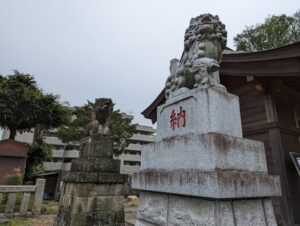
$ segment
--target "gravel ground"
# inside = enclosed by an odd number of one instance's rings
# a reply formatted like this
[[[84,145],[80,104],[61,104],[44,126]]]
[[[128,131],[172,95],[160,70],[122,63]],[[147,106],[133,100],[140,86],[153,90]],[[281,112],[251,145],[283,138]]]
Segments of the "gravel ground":
[[[5,226],[51,226],[53,225],[56,214],[43,214],[38,217],[33,218],[29,218],[21,220],[22,219],[16,219],[13,223],[3,224],[0,223],[0,226],[4,225]],[[131,226],[135,224],[137,207],[139,203],[139,200],[135,197],[130,197],[126,200],[125,205],[125,218],[126,226]],[[53,203],[50,205],[55,205],[59,203]]]
[[[36,218],[32,218],[28,219],[28,223],[32,225],[33,226],[52,226],[54,222],[55,216],[57,215],[41,215],[40,217]]]
[[[50,214],[52,215],[42,215],[36,218],[30,218],[27,220],[30,225],[33,226],[52,226],[56,215]],[[129,207],[125,209],[125,220],[128,226],[130,225],[134,225],[134,224],[136,220],[136,207]]]

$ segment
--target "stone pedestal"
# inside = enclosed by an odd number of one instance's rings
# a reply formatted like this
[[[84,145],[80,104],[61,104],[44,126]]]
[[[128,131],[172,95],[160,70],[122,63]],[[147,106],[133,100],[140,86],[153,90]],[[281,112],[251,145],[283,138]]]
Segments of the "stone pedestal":
[[[281,195],[279,177],[268,175],[263,143],[242,138],[242,131],[238,97],[230,94],[224,89],[212,87],[206,89],[202,88],[190,90],[186,89],[177,90],[167,102],[158,108],[157,141],[153,144],[142,146],[141,168],[140,172],[134,174],[132,178],[132,187],[141,191],[141,203],[138,210],[136,226],[190,225],[239,226],[272,226],[276,224],[270,197]]]
[[[127,181],[127,176],[119,174],[120,164],[119,160],[113,160],[112,145],[112,141],[110,137],[106,135],[97,135],[84,139],[81,144],[80,151],[80,158],[72,162],[71,171],[63,174],[62,179],[64,182],[60,202],[59,212],[54,225],[59,226],[119,226],[124,225],[124,201],[125,187],[124,185]]]

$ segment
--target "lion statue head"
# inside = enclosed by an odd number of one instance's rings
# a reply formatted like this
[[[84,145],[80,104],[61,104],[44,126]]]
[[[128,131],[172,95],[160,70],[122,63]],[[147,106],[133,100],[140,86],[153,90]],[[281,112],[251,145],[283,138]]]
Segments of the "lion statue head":
[[[111,99],[107,98],[97,98],[99,99],[95,99],[95,103],[92,110],[91,121],[89,125],[89,135],[104,134],[105,134],[109,133],[109,129],[108,126],[110,117],[113,111],[113,103]]]
[[[168,100],[173,91],[184,87],[190,89],[196,88],[198,87],[207,88],[211,86],[219,86],[223,88],[215,77],[213,73],[219,69],[222,56],[222,52],[226,46],[227,40],[227,32],[225,29],[225,25],[220,21],[218,16],[214,16],[210,14],[204,14],[191,19],[189,27],[186,30],[184,38],[184,50],[180,61],[174,58],[170,63],[170,75],[167,80],[165,88],[165,95]]]

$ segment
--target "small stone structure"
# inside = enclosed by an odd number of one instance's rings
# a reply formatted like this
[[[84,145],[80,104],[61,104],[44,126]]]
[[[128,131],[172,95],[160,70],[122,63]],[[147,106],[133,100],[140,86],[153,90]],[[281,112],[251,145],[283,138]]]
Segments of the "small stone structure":
[[[219,28],[226,29],[216,17],[206,14],[191,20],[191,26],[193,31],[192,42],[184,45],[190,47],[188,57],[191,61],[187,66],[182,59],[179,67],[184,69],[171,71],[171,78],[167,80],[175,82],[172,87],[169,83],[166,88],[167,102],[157,108],[157,138],[156,143],[143,146],[140,172],[134,174],[132,178],[132,188],[140,190],[141,203],[138,210],[136,226],[190,225],[237,226],[275,226],[276,222],[270,197],[277,196],[281,194],[279,177],[268,175],[264,147],[263,143],[243,138],[238,97],[227,92],[225,87],[218,84],[218,70],[209,75],[197,85],[191,85],[187,83],[176,83],[176,77],[185,76],[184,81],[189,80],[190,70],[200,60],[210,65],[211,61],[206,58],[221,61],[220,52],[225,45],[221,36],[227,32],[222,31],[211,45],[211,33]],[[196,32],[205,33],[204,37]],[[191,29],[186,30],[189,35]],[[183,75],[182,71],[187,71]]]
[[[61,179],[64,181],[60,202],[59,212],[55,222],[54,226],[119,226],[124,225],[124,204],[125,182],[127,182],[127,177],[120,174],[120,164],[119,160],[113,160],[113,142],[109,133],[108,124],[109,119],[112,112],[113,104],[110,99],[101,98],[96,100],[92,114],[92,120],[89,126],[89,137],[81,141],[79,160],[73,160],[70,172],[66,172]]]

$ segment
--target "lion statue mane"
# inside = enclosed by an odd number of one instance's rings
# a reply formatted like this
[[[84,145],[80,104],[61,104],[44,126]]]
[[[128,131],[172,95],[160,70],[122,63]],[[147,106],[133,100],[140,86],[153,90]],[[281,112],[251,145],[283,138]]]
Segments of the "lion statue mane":
[[[219,86],[223,88],[215,77],[214,72],[218,71],[222,56],[222,52],[226,46],[227,40],[227,32],[225,29],[225,25],[220,21],[218,16],[214,16],[210,14],[203,14],[195,18],[192,18],[189,26],[186,30],[184,40],[184,49],[181,60],[173,59],[170,62],[170,75],[167,79],[165,87],[165,93],[167,100],[172,92],[183,87],[190,89],[200,87]]]

